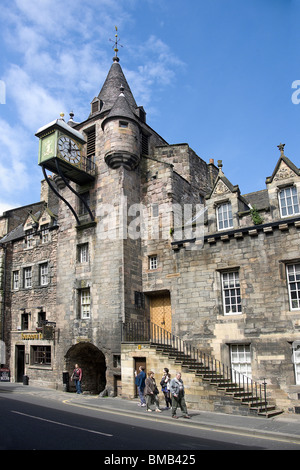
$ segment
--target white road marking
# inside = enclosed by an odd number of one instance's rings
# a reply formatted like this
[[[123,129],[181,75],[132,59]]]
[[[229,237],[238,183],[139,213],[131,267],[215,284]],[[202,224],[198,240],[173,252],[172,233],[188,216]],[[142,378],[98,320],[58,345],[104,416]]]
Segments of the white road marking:
[[[88,429],[70,425],[63,423],[55,421],[50,420],[43,418],[27,414],[12,410],[11,411],[11,412],[17,414],[31,418],[38,420],[43,421],[54,424],[62,426],[79,430],[92,433],[97,434],[108,437],[114,437],[112,436],[114,435],[101,432]]]

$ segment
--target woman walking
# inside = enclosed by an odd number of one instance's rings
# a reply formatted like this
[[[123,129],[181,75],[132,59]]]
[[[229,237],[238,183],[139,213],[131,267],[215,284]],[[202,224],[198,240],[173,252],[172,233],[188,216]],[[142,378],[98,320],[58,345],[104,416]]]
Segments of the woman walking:
[[[164,368],[164,370],[162,378],[160,382],[161,388],[162,386],[162,391],[164,395],[166,404],[166,409],[167,409],[171,408],[172,404],[170,396],[170,377],[169,370],[168,368]]]
[[[151,406],[154,405],[155,407],[155,411],[158,412],[162,412],[159,408],[159,402],[158,395],[159,391],[158,391],[154,377],[154,373],[155,372],[152,371],[148,372],[148,377],[146,378],[145,385],[145,389],[146,405],[146,409],[148,412],[152,412]]]

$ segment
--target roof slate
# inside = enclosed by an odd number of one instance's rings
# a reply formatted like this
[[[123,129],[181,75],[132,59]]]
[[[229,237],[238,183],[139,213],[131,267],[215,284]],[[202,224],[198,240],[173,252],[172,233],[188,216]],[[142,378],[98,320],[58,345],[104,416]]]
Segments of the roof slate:
[[[103,106],[101,112],[110,111],[118,98],[120,94],[120,87],[123,86],[124,88],[123,92],[129,105],[133,112],[137,109],[137,105],[131,91],[121,67],[119,63],[116,60],[112,65],[110,69],[106,79],[98,96],[99,99],[103,101]]]

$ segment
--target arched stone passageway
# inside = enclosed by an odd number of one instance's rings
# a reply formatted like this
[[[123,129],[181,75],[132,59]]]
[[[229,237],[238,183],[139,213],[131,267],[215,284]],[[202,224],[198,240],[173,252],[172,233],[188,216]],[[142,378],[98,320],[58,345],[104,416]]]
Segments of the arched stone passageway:
[[[94,345],[86,342],[82,342],[71,347],[65,355],[66,365],[66,369],[69,373],[71,379],[75,364],[78,364],[83,373],[82,382],[82,391],[87,391],[94,394],[97,394],[103,391],[106,385],[106,363],[104,354]],[[72,391],[73,382],[70,381],[70,390]]]

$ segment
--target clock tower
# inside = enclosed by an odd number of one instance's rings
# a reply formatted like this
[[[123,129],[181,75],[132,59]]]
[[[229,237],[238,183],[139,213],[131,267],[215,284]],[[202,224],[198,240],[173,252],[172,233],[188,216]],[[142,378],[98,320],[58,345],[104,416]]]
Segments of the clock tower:
[[[91,102],[91,112],[83,122],[66,121],[58,119],[38,130],[36,134],[40,139],[39,164],[45,170],[53,171],[59,178],[54,177],[57,184],[60,199],[58,212],[59,240],[57,256],[57,327],[60,332],[60,340],[56,350],[58,364],[65,364],[64,369],[70,372],[75,363],[81,364],[86,379],[91,383],[88,388],[102,393],[104,386],[110,391],[116,391],[117,384],[121,379],[120,361],[122,324],[133,318],[143,321],[146,315],[144,307],[136,307],[137,294],[142,294],[142,240],[138,225],[139,216],[138,209],[144,204],[142,182],[148,172],[145,168],[151,147],[166,145],[165,141],[147,125],[145,109],[137,105],[119,62],[119,58],[115,56],[104,83],[99,93]],[[86,203],[95,218],[91,221],[81,201]],[[70,209],[76,211],[77,225],[74,221]]]

